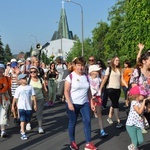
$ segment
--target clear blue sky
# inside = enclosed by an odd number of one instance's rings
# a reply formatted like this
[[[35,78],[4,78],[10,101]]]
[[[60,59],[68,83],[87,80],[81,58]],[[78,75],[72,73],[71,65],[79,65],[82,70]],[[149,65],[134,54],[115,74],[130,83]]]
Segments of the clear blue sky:
[[[13,54],[19,53],[21,51],[29,51],[31,45],[35,46],[36,42],[36,38],[37,38],[38,42],[42,44],[49,42],[53,34],[58,28],[58,23],[60,16],[61,7],[62,7],[61,0],[1,0],[0,3],[1,6],[0,11],[0,33],[4,47],[8,43],[10,47]],[[92,35],[91,31],[94,29],[99,21],[107,21],[108,14],[108,10],[115,4],[117,0],[73,0],[73,1],[81,4],[83,8],[84,14],[84,38],[91,37]],[[65,4],[64,5],[66,12],[70,31],[73,31],[73,34],[77,34],[77,36],[81,38],[81,10],[79,6],[69,2],[65,2],[64,0]],[[29,36],[29,34],[36,36],[36,37]]]

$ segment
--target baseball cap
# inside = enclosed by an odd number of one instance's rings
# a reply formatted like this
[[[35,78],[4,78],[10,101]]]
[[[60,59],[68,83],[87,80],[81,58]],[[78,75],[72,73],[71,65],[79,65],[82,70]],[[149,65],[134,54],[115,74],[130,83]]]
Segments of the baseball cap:
[[[0,64],[0,68],[1,68],[5,69],[5,65],[4,64]]]
[[[16,62],[11,62],[11,67],[14,68],[19,64]]]
[[[101,69],[96,65],[90,65],[89,68],[89,73],[93,72],[94,71],[99,71]]]
[[[136,86],[132,87],[129,91],[129,95],[140,95],[140,90],[139,86]]]
[[[22,79],[28,76],[26,75],[28,74],[19,74],[18,76],[18,80]]]

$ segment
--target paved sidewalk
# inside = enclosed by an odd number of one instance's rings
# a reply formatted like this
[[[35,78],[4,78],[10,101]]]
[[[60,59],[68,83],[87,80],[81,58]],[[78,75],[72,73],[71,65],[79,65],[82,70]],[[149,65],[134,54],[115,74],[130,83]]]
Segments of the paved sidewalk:
[[[0,150],[69,150],[69,141],[67,129],[68,121],[65,109],[65,104],[63,103],[56,103],[54,107],[45,107],[44,114],[44,125],[43,127],[46,132],[45,134],[41,134],[41,135],[37,133],[37,123],[35,117],[33,117],[32,122],[32,130],[27,132],[27,135],[29,135],[29,139],[25,141],[21,141],[19,131],[20,130],[19,126],[14,126],[13,122],[13,118],[10,119],[10,126],[6,128],[9,135],[9,137],[7,138],[0,138]],[[103,117],[105,129],[109,134],[109,136],[104,139],[101,139],[99,135],[98,123],[97,119],[93,118],[92,119],[92,139],[93,143],[97,146],[99,150],[127,150],[127,146],[130,144],[130,140],[125,128],[119,129],[115,128],[116,123],[112,124],[114,125],[109,125],[106,120],[107,119],[108,109],[103,111]],[[76,129],[76,142],[79,144],[80,150],[84,150],[85,140],[83,130],[83,125],[81,121],[81,117],[80,119],[79,117],[78,122]],[[144,135],[145,141],[143,145],[140,148],[144,150],[150,150],[150,135],[149,137],[150,129],[149,131],[148,129],[149,133]],[[123,101],[121,98],[120,103],[120,116],[123,124],[125,124],[126,118],[125,108],[123,108]],[[115,121],[114,117],[113,120]]]

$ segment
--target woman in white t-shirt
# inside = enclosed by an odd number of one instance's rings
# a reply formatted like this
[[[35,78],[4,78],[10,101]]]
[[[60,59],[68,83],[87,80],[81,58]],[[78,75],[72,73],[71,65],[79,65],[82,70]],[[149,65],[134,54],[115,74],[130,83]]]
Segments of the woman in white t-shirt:
[[[84,126],[84,132],[86,140],[85,150],[88,149],[96,150],[97,149],[91,142],[91,126],[90,109],[90,105],[91,95],[90,91],[88,78],[84,73],[85,65],[86,63],[83,57],[79,57],[74,60],[74,71],[66,77],[65,85],[65,89],[64,92],[67,104],[67,111],[69,120],[68,129],[70,140],[70,148],[76,150],[80,149],[79,148],[75,141],[75,129],[79,113],[81,113],[82,118]],[[94,110],[96,110],[92,102],[91,104],[91,108]]]

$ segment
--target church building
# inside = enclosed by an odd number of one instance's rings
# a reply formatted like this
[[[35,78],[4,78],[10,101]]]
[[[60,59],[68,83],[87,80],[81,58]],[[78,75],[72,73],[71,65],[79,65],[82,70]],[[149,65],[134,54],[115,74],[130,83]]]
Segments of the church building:
[[[62,0],[62,7],[61,11],[60,18],[58,26],[58,31],[55,31],[52,37],[50,42],[48,42],[42,46],[42,52],[44,51],[47,56],[49,57],[53,55],[55,56],[55,58],[59,56],[63,58],[65,60],[67,56],[67,54],[72,48],[74,44],[75,40],[73,40],[73,35],[72,31],[69,30],[68,22],[67,19],[66,12],[64,8],[64,3]]]

